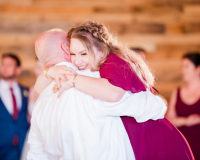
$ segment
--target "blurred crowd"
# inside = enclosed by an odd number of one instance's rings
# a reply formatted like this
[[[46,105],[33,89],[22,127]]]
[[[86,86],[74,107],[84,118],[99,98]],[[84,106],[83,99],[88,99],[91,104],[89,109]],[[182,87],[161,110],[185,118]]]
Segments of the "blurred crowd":
[[[22,72],[21,63],[18,57],[13,53],[4,53],[1,58],[0,71],[1,75],[0,84],[0,159],[9,160],[13,159],[20,160],[26,159],[26,155],[28,150],[27,137],[29,129],[31,114],[35,103],[39,95],[34,91],[33,87],[28,88],[23,86],[18,83],[17,78]],[[179,130],[183,134],[187,140],[191,148],[196,159],[200,159],[200,137],[199,139],[200,131],[200,52],[192,52],[190,53],[186,53],[182,58],[181,71],[184,85],[178,87],[173,90],[171,96],[170,100],[168,104],[168,108],[166,116]],[[36,59],[36,64],[34,69],[34,73],[36,78],[43,73],[44,68],[40,61]],[[141,48],[130,48],[137,54],[147,63],[146,54],[145,50]]]

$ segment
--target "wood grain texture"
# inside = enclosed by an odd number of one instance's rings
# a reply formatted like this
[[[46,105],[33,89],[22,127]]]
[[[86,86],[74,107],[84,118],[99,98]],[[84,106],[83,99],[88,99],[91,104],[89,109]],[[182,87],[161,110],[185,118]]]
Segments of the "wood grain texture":
[[[191,51],[200,51],[200,0],[148,0],[83,0],[10,0],[0,0],[0,55],[9,51],[16,53],[22,61],[23,72],[19,79],[20,83],[30,86],[34,84],[35,80],[33,72],[35,61],[34,42],[39,34],[47,30],[54,28],[60,28],[67,31],[70,28],[87,20],[97,20],[109,26],[111,32],[122,42],[130,47],[143,47],[148,53],[146,56],[149,65],[156,77],[156,82],[155,86],[166,99],[168,100],[173,89],[183,83],[182,81],[180,69],[181,63],[181,58],[184,53]]]

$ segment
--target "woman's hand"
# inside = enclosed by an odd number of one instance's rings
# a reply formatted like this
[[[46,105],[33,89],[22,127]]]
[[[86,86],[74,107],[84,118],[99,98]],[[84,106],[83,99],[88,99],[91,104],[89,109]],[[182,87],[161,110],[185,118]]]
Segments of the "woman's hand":
[[[61,96],[64,91],[69,89],[72,88],[69,84],[68,81],[61,81],[61,87],[59,87],[57,83],[53,86],[52,91],[53,89],[53,93],[55,93],[59,91],[58,96],[58,98]]]
[[[57,85],[60,89],[61,86],[60,81],[61,80],[65,81],[68,80],[68,75],[75,75],[77,74],[75,70],[71,68],[67,67],[64,65],[56,65],[58,66],[54,66],[49,69],[47,74],[56,81]]]
[[[68,80],[66,81],[61,80],[61,83],[59,87],[58,83],[55,84],[52,89],[54,94],[55,93],[58,91],[59,91],[58,96],[58,98],[61,96],[64,91],[74,87],[73,84],[74,82],[75,84],[75,80],[74,77],[76,76],[72,75],[69,75],[67,76]]]
[[[193,115],[189,115],[186,119],[186,123],[184,124],[188,127],[193,126],[199,124],[200,124],[200,115],[196,114],[191,114]]]

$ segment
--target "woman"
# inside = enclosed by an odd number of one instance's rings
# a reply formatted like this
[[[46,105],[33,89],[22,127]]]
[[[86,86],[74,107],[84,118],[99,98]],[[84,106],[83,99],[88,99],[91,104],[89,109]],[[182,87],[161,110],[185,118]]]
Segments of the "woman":
[[[81,26],[71,29],[68,33],[68,37],[70,44],[71,61],[81,70],[88,69],[95,71],[100,69],[100,74],[102,78],[98,79],[79,75],[65,74],[65,72],[60,76],[59,67],[57,66],[50,68],[47,75],[57,80],[59,77],[67,76],[68,81],[61,85],[60,93],[60,95],[65,88],[73,87],[94,97],[106,101],[119,101],[126,91],[130,91],[133,93],[144,91],[153,85],[154,79],[147,66],[141,58],[126,48],[121,48],[116,45],[110,36],[105,26],[91,22],[87,22]],[[134,118],[128,117],[121,117],[123,123],[129,137],[136,159],[194,159],[190,149],[184,138],[179,132],[166,118],[156,121],[150,120],[143,123],[137,123]],[[71,69],[64,68],[66,70],[71,71]],[[54,89],[60,87],[60,86],[54,87]]]
[[[187,139],[192,150],[194,155],[195,159],[200,159],[200,151],[199,153],[200,145],[200,137],[199,139],[200,131],[200,78],[200,55],[197,51],[193,53],[189,53],[184,55],[182,61],[182,73],[183,79],[185,83],[184,85],[174,90],[171,96],[167,114],[166,115],[169,119],[175,126],[179,128],[179,129],[186,138]]]

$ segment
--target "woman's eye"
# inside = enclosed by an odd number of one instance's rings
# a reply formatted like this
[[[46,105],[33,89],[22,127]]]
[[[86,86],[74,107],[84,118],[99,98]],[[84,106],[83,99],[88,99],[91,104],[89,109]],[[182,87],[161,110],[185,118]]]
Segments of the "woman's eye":
[[[87,55],[87,53],[83,53],[80,55]]]
[[[74,55],[76,54],[70,53],[71,56]]]

